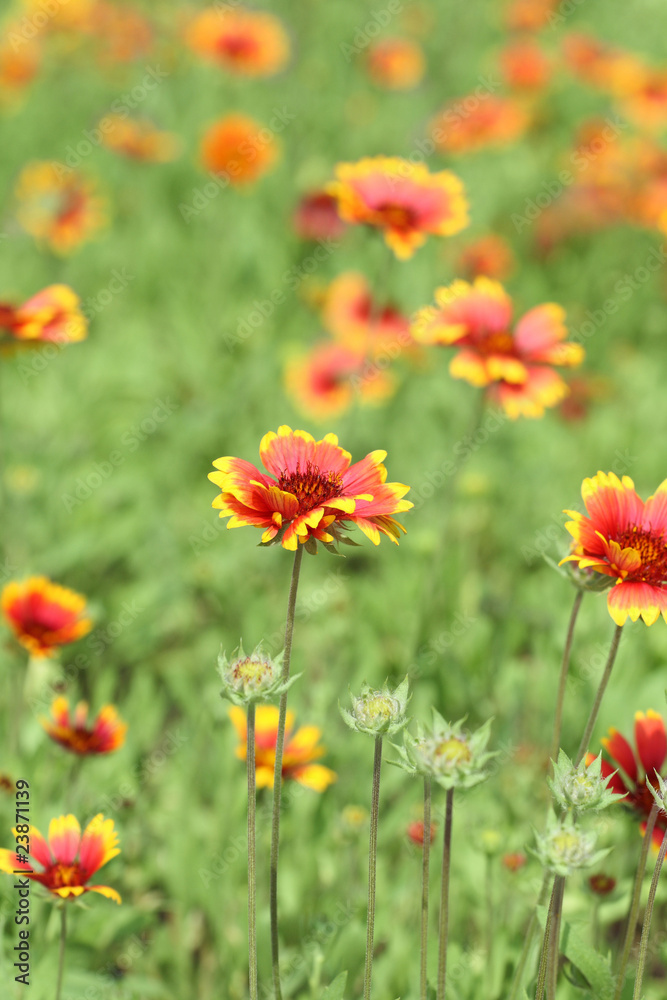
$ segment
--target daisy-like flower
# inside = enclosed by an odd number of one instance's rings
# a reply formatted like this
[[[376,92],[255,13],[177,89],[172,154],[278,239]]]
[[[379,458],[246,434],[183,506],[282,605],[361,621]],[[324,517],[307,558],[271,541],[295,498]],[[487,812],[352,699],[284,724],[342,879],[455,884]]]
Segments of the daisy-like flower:
[[[50,738],[75,754],[84,756],[110,753],[120,748],[125,743],[125,736],[128,726],[119,717],[116,708],[112,705],[107,705],[102,708],[92,723],[88,725],[88,705],[84,702],[79,702],[71,714],[68,699],[60,696],[53,701],[51,708],[51,718],[42,718],[40,722]]]
[[[590,569],[611,578],[607,601],[609,613],[617,625],[622,626],[629,616],[633,622],[641,618],[649,626],[661,615],[667,622],[667,479],[662,482],[657,491],[644,502],[636,493],[632,479],[624,475],[621,480],[613,473],[598,472],[596,476],[585,479],[582,485],[582,496],[588,516],[575,511],[564,511],[573,519],[565,525],[574,539],[573,552],[561,562],[575,562],[582,569]]]
[[[92,620],[86,616],[86,600],[82,595],[52,582],[47,577],[37,576],[21,582],[11,582],[5,586],[0,597],[0,606],[10,627],[21,645],[36,657],[47,657],[53,654],[58,647],[74,642],[87,634],[92,629]]]
[[[88,330],[87,320],[80,309],[80,299],[72,289],[65,285],[52,285],[44,289],[18,307],[14,307],[9,304],[0,303],[0,341],[3,329],[10,338],[26,345],[30,345],[48,342],[64,344],[77,342],[86,338]]]
[[[461,154],[487,147],[509,145],[522,136],[531,121],[526,109],[513,98],[486,94],[482,98],[472,95],[458,98],[451,102],[432,120],[429,131],[432,140],[440,151],[450,154]]]
[[[495,234],[488,234],[477,239],[465,246],[459,258],[459,267],[468,279],[484,276],[502,281],[510,275],[515,266],[515,259],[511,248],[504,238]]]
[[[128,118],[118,115],[107,115],[100,124],[103,145],[108,149],[123,156],[145,162],[161,163],[169,162],[177,156],[179,145],[175,134],[157,129],[149,120]]]
[[[368,281],[364,275],[358,272],[344,272],[331,282],[326,292],[322,314],[323,325],[338,341],[366,356],[375,357],[389,347],[406,347],[411,341],[409,320],[390,304],[382,305],[374,301]]]
[[[277,17],[267,12],[258,12],[229,7],[221,10],[211,8],[201,11],[191,23],[187,35],[188,44],[194,52],[217,63],[233,73],[248,77],[266,77],[274,75],[284,68],[290,56],[290,46],[288,37],[283,26]]]
[[[553,366],[576,366],[583,360],[584,352],[581,345],[567,342],[563,308],[553,303],[540,305],[527,312],[511,330],[512,301],[499,283],[481,276],[471,284],[460,280],[435,292],[437,306],[421,309],[416,315],[412,330],[414,340],[426,344],[458,347],[459,351],[450,363],[450,373],[474,386],[487,388],[489,397],[503,407],[510,418],[543,416],[545,408],[556,406],[568,393],[567,386]]]
[[[634,737],[635,749],[617,729],[610,728],[608,737],[601,741],[611,763],[602,760],[602,775],[608,779],[608,787],[619,796],[623,796],[622,804],[633,810],[642,820],[640,827],[643,833],[646,828],[646,821],[655,801],[646,783],[658,788],[657,776],[661,775],[667,754],[667,736],[663,719],[656,711],[649,710],[645,713],[639,712],[635,713]],[[653,836],[654,845],[660,846],[667,823],[667,816],[661,811],[657,818]],[[586,760],[590,761],[594,758],[589,754]]]
[[[201,146],[201,156],[204,167],[211,172],[224,175],[232,185],[242,185],[252,183],[269,170],[276,160],[278,153],[278,146],[272,132],[250,117],[242,114],[229,114],[212,125],[204,135]]]
[[[293,225],[296,233],[301,239],[317,241],[328,238],[336,240],[342,236],[346,228],[345,224],[338,214],[337,201],[333,196],[325,191],[314,191],[303,196],[294,212]]]
[[[15,36],[20,35],[20,24],[10,24],[5,27],[0,36],[0,100],[4,100],[6,96],[15,96],[27,86],[35,77],[40,67],[41,59],[40,46],[33,40],[29,40],[21,35],[21,39],[24,44],[19,48],[10,40]]]
[[[389,90],[409,90],[417,86],[422,80],[425,69],[424,55],[419,45],[408,39],[397,37],[384,39],[368,47],[367,67],[369,75],[376,84]]]
[[[325,341],[316,345],[306,354],[294,356],[287,364],[285,375],[285,386],[299,411],[315,420],[325,420],[345,413],[353,404],[356,398],[363,404],[375,404],[383,402],[393,393],[396,383],[390,372],[371,369],[373,377],[365,377],[365,355],[357,349],[336,343]]]
[[[29,851],[30,860],[26,860],[23,852],[18,855],[13,851],[0,848],[0,871],[15,875],[19,871],[26,877],[39,883],[52,894],[63,899],[76,898],[86,892],[96,892],[120,904],[121,898],[116,890],[106,885],[87,885],[92,876],[109,861],[120,853],[117,833],[112,819],[105,819],[102,814],[95,815],[81,835],[81,826],[75,816],[70,814],[51,819],[47,839],[34,827],[30,826],[27,834],[20,834],[14,829],[18,844],[24,844]]]
[[[326,749],[319,744],[321,729],[310,725],[301,727],[294,732],[294,713],[288,709],[286,719],[285,739],[282,772],[283,780],[293,780],[320,793],[338,779],[336,773],[322,764],[313,763],[325,754]],[[256,709],[255,732],[255,773],[257,788],[273,787],[276,743],[279,711],[277,706],[258,705]],[[245,711],[236,705],[229,708],[229,716],[237,732],[239,743],[236,749],[236,756],[245,762],[247,753],[247,717]]]
[[[386,482],[385,451],[370,452],[363,460],[351,465],[351,454],[339,447],[337,435],[329,434],[317,442],[309,433],[282,425],[277,431],[265,434],[260,444],[260,457],[269,474],[263,473],[248,461],[233,457],[221,457],[213,463],[217,471],[209,474],[209,478],[222,492],[212,503],[222,517],[230,517],[228,527],[255,526],[263,529],[262,540],[264,544],[281,543],[284,548],[295,551],[299,543],[308,545],[309,551],[315,551],[317,541],[327,544],[344,540],[347,523],[355,524],[377,546],[382,533],[397,543],[403,528],[391,515],[411,509],[413,504],[403,498],[410,488],[402,484]]]
[[[557,4],[557,0],[511,0],[506,10],[506,24],[511,30],[522,31],[537,31],[544,27],[548,22]]]
[[[506,46],[501,55],[502,71],[508,85],[512,88],[522,91],[534,91],[542,89],[549,80],[551,73],[551,63],[541,47],[535,42],[530,39],[521,39]]]
[[[424,847],[425,835],[425,829],[424,822],[417,820],[409,823],[406,829],[407,835],[411,842],[420,847]],[[437,828],[436,823],[431,823],[429,831],[428,843],[432,844],[436,836]]]
[[[40,243],[44,243],[56,254],[67,255],[92,238],[106,222],[106,207],[94,184],[82,174],[51,161],[39,161],[28,164],[20,174],[15,191],[17,203],[17,218],[22,228]]]
[[[418,247],[424,244],[428,235],[450,236],[462,230],[468,223],[468,207],[462,183],[458,177],[447,170],[432,174],[423,163],[414,164],[402,158],[381,156],[363,159],[356,163],[340,163],[336,169],[336,179],[326,189],[337,198],[340,216],[347,222],[372,226],[383,230],[385,241],[399,259],[409,259]]]

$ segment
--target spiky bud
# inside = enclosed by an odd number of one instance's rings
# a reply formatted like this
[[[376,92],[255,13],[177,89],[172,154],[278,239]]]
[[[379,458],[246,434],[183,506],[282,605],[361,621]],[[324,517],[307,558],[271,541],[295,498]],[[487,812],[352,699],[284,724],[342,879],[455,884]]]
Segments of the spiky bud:
[[[537,845],[534,853],[548,871],[561,876],[569,876],[578,870],[596,865],[609,853],[609,849],[595,850],[597,837],[594,833],[584,831],[576,824],[571,815],[559,820],[550,814],[547,829],[544,834],[536,834]]]
[[[443,788],[470,788],[484,780],[488,775],[487,763],[498,754],[486,751],[490,731],[491,719],[472,734],[463,729],[464,719],[450,725],[434,708],[432,731],[428,732],[419,727],[417,737],[405,734],[403,747],[396,747],[401,759],[397,763],[405,769],[432,778]]]
[[[547,780],[555,799],[564,810],[573,810],[578,813],[589,811],[598,811],[619,800],[619,795],[610,789],[609,784],[611,776],[604,778],[601,771],[602,759],[601,753],[588,764],[585,757],[577,767],[561,749],[557,760],[554,764],[554,776]]]
[[[261,642],[250,655],[245,653],[241,642],[229,661],[223,651],[218,658],[218,668],[223,684],[221,695],[237,706],[246,707],[253,703],[275,701],[300,675],[295,675],[285,683],[282,682],[282,652],[274,658],[265,653]]]
[[[364,683],[360,695],[352,698],[352,711],[340,708],[343,719],[351,729],[374,736],[394,735],[407,724],[406,708],[409,700],[408,687],[408,677],[392,692],[386,683],[381,690],[374,689]]]

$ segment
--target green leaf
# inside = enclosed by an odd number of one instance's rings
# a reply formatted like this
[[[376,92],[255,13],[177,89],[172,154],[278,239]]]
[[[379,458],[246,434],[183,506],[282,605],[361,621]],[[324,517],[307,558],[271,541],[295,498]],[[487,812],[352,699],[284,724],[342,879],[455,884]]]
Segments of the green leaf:
[[[321,992],[319,1000],[343,1000],[343,996],[346,984],[347,976],[347,972],[340,973],[333,982]]]
[[[615,985],[615,979],[611,971],[609,959],[584,942],[584,935],[588,932],[585,924],[576,925],[564,924],[561,945],[562,952],[583,977],[591,992],[591,996],[596,1000],[613,1000]]]

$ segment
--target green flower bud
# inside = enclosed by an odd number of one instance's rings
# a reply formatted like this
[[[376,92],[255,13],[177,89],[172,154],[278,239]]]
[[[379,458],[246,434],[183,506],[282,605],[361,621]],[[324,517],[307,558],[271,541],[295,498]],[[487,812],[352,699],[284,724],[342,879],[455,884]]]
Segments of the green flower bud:
[[[275,701],[301,675],[294,675],[287,683],[282,683],[282,668],[283,652],[273,658],[264,653],[261,642],[249,656],[245,653],[241,642],[228,661],[225,653],[221,653],[218,659],[218,668],[223,684],[221,696],[241,707],[246,707],[251,703]]]
[[[595,851],[597,837],[594,833],[584,832],[569,816],[562,820],[558,820],[550,814],[547,831],[543,834],[536,834],[537,846],[534,852],[545,868],[556,875],[569,876],[578,870],[591,867],[598,864],[609,853],[609,849]]]
[[[608,783],[611,778],[603,778],[601,771],[602,758],[601,754],[587,765],[585,757],[576,768],[565,752],[560,749],[558,760],[554,765],[554,776],[547,781],[557,803],[565,810],[571,809],[578,813],[593,810],[598,811],[623,798],[610,789]]]
[[[376,690],[364,683],[359,697],[353,697],[351,711],[340,708],[343,719],[350,728],[374,736],[394,735],[407,724],[406,708],[409,700],[408,687],[408,677],[392,692],[385,683],[383,690]]]
[[[488,776],[486,765],[497,753],[485,751],[490,734],[491,719],[472,734],[463,729],[463,719],[454,724],[447,723],[434,709],[434,724],[430,733],[419,728],[417,738],[405,734],[403,747],[396,747],[401,758],[399,765],[409,771],[430,777],[445,789],[473,787]]]

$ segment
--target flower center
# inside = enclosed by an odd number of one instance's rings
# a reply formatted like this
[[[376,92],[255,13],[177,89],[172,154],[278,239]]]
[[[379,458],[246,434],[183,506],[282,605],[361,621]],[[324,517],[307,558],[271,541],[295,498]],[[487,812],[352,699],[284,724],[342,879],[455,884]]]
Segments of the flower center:
[[[512,355],[516,354],[514,340],[511,333],[504,331],[486,333],[475,346],[481,354],[490,355]]]
[[[456,764],[470,761],[472,756],[470,749],[464,741],[455,738],[451,738],[438,744],[435,752],[436,760],[448,763]]]
[[[638,569],[628,575],[627,579],[633,582],[643,582],[653,585],[659,585],[667,581],[667,548],[664,536],[655,534],[650,530],[644,529],[634,525],[623,532],[615,539],[622,548],[631,548],[637,552],[641,559],[642,564]]]
[[[319,467],[308,462],[302,471],[298,463],[295,471],[290,473],[285,472],[281,473],[278,482],[279,489],[293,495],[299,503],[299,514],[303,514],[320,506],[325,505],[327,501],[342,496],[342,477],[336,472],[321,473]]]
[[[417,215],[414,209],[403,205],[399,205],[392,203],[382,203],[377,206],[376,210],[382,221],[382,224],[392,229],[403,230],[409,230],[414,228],[417,220]]]
[[[236,34],[229,34],[220,39],[218,45],[220,50],[233,59],[237,59],[241,60],[252,57],[258,50],[256,39],[247,34],[240,33]]]
[[[236,661],[232,667],[232,673],[233,679],[244,687],[248,685],[259,685],[270,671],[270,663],[264,660],[257,658],[249,657],[245,659]]]
[[[55,889],[67,886],[80,885],[82,884],[80,873],[80,868],[78,864],[69,865],[57,864],[49,870],[50,881],[49,888]]]

